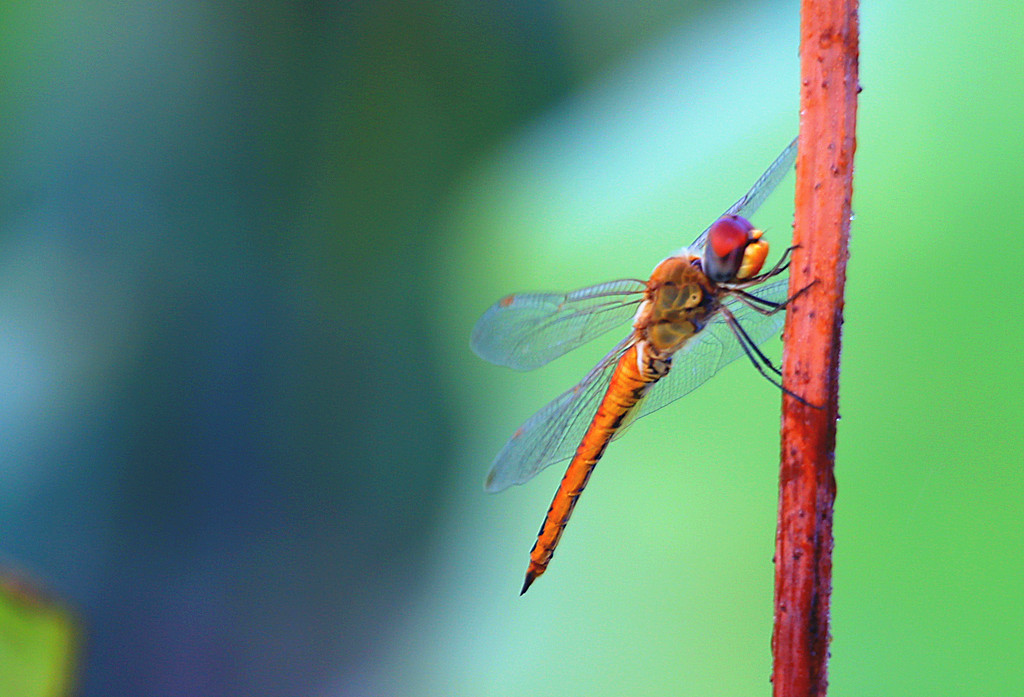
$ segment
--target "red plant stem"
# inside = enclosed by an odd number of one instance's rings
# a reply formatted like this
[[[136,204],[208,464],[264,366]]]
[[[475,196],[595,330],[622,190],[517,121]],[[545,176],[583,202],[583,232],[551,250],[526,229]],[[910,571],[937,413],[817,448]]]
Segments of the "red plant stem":
[[[803,0],[801,15],[801,114],[797,172],[793,262],[791,266],[790,295],[811,285],[787,310],[783,375],[786,386],[817,409],[784,394],[778,520],[775,561],[775,624],[772,636],[774,697],[822,696],[826,694],[833,536],[832,523],[835,494],[834,457],[838,403],[840,341],[851,204],[858,76],[858,24],[856,0]]]

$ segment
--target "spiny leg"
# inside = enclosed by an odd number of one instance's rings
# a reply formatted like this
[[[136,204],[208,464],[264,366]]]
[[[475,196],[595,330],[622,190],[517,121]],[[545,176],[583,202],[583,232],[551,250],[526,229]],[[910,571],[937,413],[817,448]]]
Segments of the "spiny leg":
[[[734,289],[730,291],[730,294],[746,306],[755,311],[763,315],[773,315],[784,309],[792,302],[808,290],[809,288],[817,283],[817,278],[782,302],[775,302],[764,299],[741,289]]]
[[[774,372],[781,376],[781,371],[773,365],[769,359],[763,354],[740,324],[734,315],[726,308],[722,306],[721,310],[726,318],[726,322],[736,337],[748,358],[761,375],[783,392],[807,406],[814,408],[823,408],[808,402],[803,398],[785,387],[765,371],[761,361]]]

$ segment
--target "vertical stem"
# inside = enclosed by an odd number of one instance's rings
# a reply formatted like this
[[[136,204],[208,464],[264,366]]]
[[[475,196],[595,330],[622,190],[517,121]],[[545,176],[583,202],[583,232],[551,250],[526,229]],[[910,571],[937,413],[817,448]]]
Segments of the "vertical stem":
[[[790,294],[814,284],[788,308],[785,330],[784,381],[788,388],[819,408],[810,407],[784,394],[775,581],[775,622],[772,640],[774,662],[772,679],[775,697],[824,696],[827,690],[833,506],[835,497],[834,456],[838,402],[840,340],[851,203],[858,75],[858,25],[856,0],[803,0],[801,16],[801,113],[796,192],[796,212]]]

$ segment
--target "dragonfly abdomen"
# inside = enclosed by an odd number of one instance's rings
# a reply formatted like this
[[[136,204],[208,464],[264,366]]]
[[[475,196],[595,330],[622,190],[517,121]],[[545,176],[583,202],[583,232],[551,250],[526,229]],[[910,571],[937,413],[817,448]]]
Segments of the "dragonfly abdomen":
[[[580,495],[586,486],[592,472],[613,437],[653,383],[668,373],[668,362],[650,359],[646,354],[645,343],[641,342],[630,347],[620,358],[605,395],[564,476],[550,506],[530,555],[531,559],[522,591],[524,594],[534,580],[546,570]]]

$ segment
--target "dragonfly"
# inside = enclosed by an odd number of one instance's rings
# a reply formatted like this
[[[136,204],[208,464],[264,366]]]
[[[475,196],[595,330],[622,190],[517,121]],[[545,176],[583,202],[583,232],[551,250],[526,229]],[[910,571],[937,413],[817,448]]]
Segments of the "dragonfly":
[[[485,361],[523,371],[538,368],[633,318],[632,330],[574,386],[556,397],[516,430],[492,463],[484,488],[492,493],[525,483],[553,463],[570,461],[533,546],[521,595],[547,568],[581,494],[607,446],[635,421],[690,393],[740,356],[746,356],[762,375],[785,392],[780,372],[758,347],[781,328],[787,303],[790,247],[773,267],[762,271],[769,249],[763,232],[748,221],[793,168],[798,143],[791,142],[748,191],[686,247],[658,263],[647,281],[628,279],[607,282],[566,293],[517,293],[504,297],[486,310],[473,329],[470,348]]]

